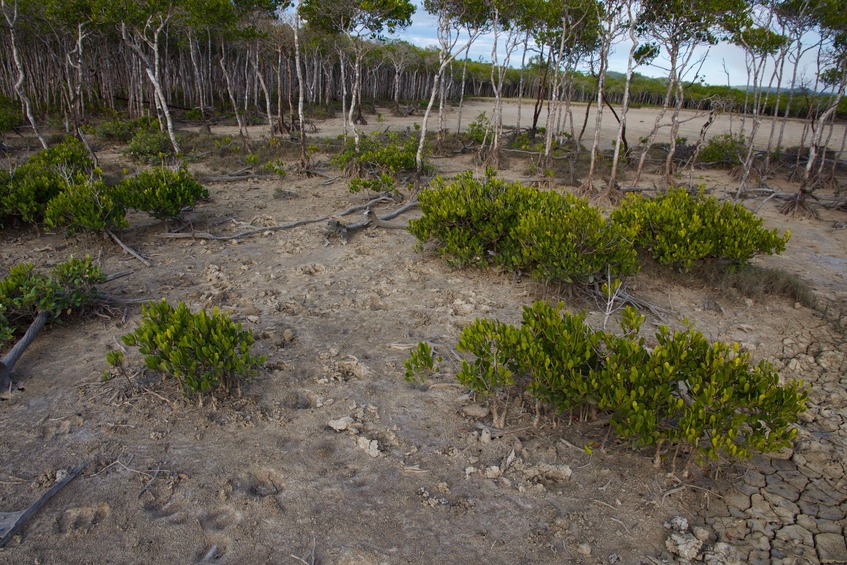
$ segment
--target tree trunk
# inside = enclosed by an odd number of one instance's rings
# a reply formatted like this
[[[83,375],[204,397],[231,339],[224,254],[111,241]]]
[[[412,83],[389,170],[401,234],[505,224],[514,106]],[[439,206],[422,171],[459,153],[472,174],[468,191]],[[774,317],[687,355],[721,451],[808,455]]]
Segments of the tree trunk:
[[[28,346],[32,343],[44,326],[49,316],[49,312],[40,311],[29,327],[24,335],[12,348],[6,356],[0,362],[0,398],[8,398],[9,390],[11,383],[11,375],[13,368]]]

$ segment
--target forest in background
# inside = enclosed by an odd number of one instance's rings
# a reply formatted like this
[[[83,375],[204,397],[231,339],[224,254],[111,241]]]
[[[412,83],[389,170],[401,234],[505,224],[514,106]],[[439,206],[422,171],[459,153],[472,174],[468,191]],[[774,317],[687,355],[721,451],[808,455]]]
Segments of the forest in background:
[[[307,120],[341,112],[358,147],[363,112],[377,103],[392,105],[395,112],[422,115],[418,161],[420,165],[430,115],[439,110],[441,132],[445,104],[460,104],[465,96],[483,96],[495,99],[482,142],[487,163],[497,168],[503,144],[502,99],[521,99],[515,133],[525,133],[548,161],[563,147],[590,145],[586,185],[591,188],[600,155],[600,125],[604,111],[612,111],[620,126],[606,182],[614,187],[619,162],[637,163],[636,183],[651,147],[659,141],[660,121],[670,119],[666,171],[669,182],[678,145],[679,112],[695,108],[711,114],[734,112],[742,116],[742,190],[751,174],[767,172],[770,156],[783,152],[782,135],[788,118],[804,119],[802,191],[815,188],[826,171],[826,147],[838,162],[847,139],[832,139],[832,125],[847,114],[844,100],[847,72],[847,11],[840,0],[641,0],[527,0],[517,3],[494,0],[425,0],[422,7],[434,17],[439,48],[424,49],[387,37],[407,27],[417,6],[407,0],[299,0],[294,4],[272,0],[72,0],[0,0],[3,31],[0,41],[0,128],[6,130],[27,124],[47,147],[40,125],[59,125],[85,141],[84,125],[102,117],[154,117],[180,154],[173,118],[206,122],[224,117],[235,120],[244,136],[246,124],[267,123],[269,136],[286,133],[305,141]],[[728,40],[746,53],[747,89],[700,84],[696,71],[707,62],[694,56],[697,47]],[[626,112],[635,105],[657,106],[656,126],[648,137],[626,143]],[[612,73],[608,67],[610,49],[626,39],[631,46],[627,73]],[[468,47],[483,36],[494,42],[489,63],[467,60]],[[597,107],[595,124],[586,124],[570,110],[575,102]],[[752,147],[764,116],[774,116],[767,147]],[[652,80],[636,72],[650,62],[666,67],[667,77]],[[692,148],[695,155],[704,147],[709,120]],[[817,64],[812,70],[799,65],[810,54]]]

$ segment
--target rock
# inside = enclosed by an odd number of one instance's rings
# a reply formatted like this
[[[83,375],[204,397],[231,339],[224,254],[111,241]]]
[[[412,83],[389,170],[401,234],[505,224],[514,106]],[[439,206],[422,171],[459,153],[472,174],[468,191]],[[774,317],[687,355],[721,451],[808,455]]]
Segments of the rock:
[[[485,469],[483,474],[486,478],[493,479],[499,478],[501,476],[502,472],[499,466],[490,466]]]
[[[677,555],[681,558],[691,560],[697,558],[703,543],[692,534],[688,533],[682,533],[674,532],[667,538],[665,543],[666,547],[671,554]]]
[[[260,319],[258,316],[253,315],[250,315],[246,316],[247,321],[251,323],[258,323]]]
[[[486,407],[476,404],[471,404],[462,407],[462,412],[464,416],[475,419],[480,419],[485,418],[489,414],[490,410]]]
[[[466,476],[466,478],[468,478],[473,474],[477,473],[478,471],[477,467],[471,466],[467,466],[464,471]]]
[[[332,420],[328,422],[328,426],[337,432],[341,432],[347,430],[350,425],[354,422],[353,418],[349,416],[345,416],[336,420]]]
[[[579,554],[586,557],[590,555],[592,551],[590,544],[584,543],[580,543],[582,544],[578,544],[576,549]]]
[[[703,559],[705,564],[710,565],[741,565],[744,561],[742,557],[734,547],[724,542],[718,542],[708,551],[704,555]]]
[[[537,465],[528,467],[524,469],[524,473],[527,479],[540,478],[556,481],[565,481],[571,478],[572,472],[569,466],[565,465],[555,465],[541,462]]]
[[[744,482],[749,485],[760,488],[765,486],[766,482],[765,475],[757,471],[750,469],[745,474],[743,478]]]
[[[679,532],[683,533],[688,531],[689,526],[688,522],[686,518],[681,516],[675,516],[668,522],[663,524],[664,527]]]
[[[772,493],[779,496],[781,499],[796,502],[800,497],[800,490],[796,487],[784,481],[779,474],[768,475],[767,480],[768,483],[767,492]],[[772,500],[771,504],[776,504]]]
[[[701,526],[695,526],[692,530],[692,532],[696,538],[703,542],[707,542],[711,536],[711,533],[709,529]]]
[[[804,514],[800,514],[796,516],[796,523],[812,533],[818,533],[818,529],[817,522],[814,518],[808,515]]]
[[[357,439],[357,446],[361,449],[365,450],[370,457],[375,458],[380,455],[379,444],[377,440],[370,440],[367,438],[360,435]]]

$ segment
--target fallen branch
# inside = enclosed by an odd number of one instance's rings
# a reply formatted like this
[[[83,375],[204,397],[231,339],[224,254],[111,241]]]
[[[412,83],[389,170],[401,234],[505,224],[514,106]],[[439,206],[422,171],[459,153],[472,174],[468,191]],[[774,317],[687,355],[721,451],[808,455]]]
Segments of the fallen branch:
[[[47,501],[72,480],[85,468],[86,463],[84,462],[71,470],[65,478],[55,484],[34,503],[26,509],[18,512],[0,513],[3,517],[0,520],[0,547],[3,547],[25,524],[33,514],[39,510]]]
[[[24,335],[12,348],[6,356],[0,362],[0,399],[9,399],[11,396],[11,374],[14,366],[25,350],[34,340],[46,323],[51,313],[44,311],[40,311],[29,327]]]
[[[181,233],[166,233],[160,234],[160,237],[171,239],[202,239],[218,241],[226,241],[240,239],[261,233],[280,231],[294,228],[305,225],[327,221],[334,217],[339,217],[348,215],[361,210],[367,209],[377,204],[392,201],[383,195],[365,204],[353,206],[339,213],[332,216],[326,216],[319,218],[301,220],[287,224],[258,228],[229,235],[220,235],[220,236],[205,232]]]
[[[106,228],[106,233],[126,252],[141,262],[147,267],[151,267],[153,265],[151,263],[124,243],[110,230]]]

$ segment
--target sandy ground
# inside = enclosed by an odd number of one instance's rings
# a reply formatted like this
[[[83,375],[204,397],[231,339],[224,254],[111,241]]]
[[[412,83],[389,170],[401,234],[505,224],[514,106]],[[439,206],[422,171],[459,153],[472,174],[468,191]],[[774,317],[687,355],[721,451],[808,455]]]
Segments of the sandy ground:
[[[812,388],[810,409],[801,422],[797,446],[776,457],[762,457],[707,475],[697,471],[686,477],[653,467],[650,456],[614,442],[599,450],[606,428],[596,423],[558,418],[533,428],[531,407],[514,405],[505,430],[493,429],[485,403],[474,401],[452,378],[459,365],[452,347],[461,328],[480,315],[517,323],[522,307],[536,299],[564,299],[570,311],[587,310],[590,323],[602,323],[599,305],[503,272],[451,269],[435,254],[415,252],[415,238],[403,230],[373,229],[355,234],[346,245],[323,232],[324,222],[228,242],[164,239],[168,226],[134,214],[121,238],[153,262],[147,269],[108,241],[90,235],[71,239],[20,228],[1,231],[0,271],[22,260],[46,267],[76,254],[97,256],[106,273],[133,272],[101,287],[115,301],[92,316],[48,328],[18,363],[12,399],[0,403],[0,511],[21,510],[33,502],[66,471],[85,461],[85,471],[45,505],[0,554],[1,563],[646,563],[674,562],[685,543],[709,563],[810,563],[847,561],[845,544],[847,404],[844,352],[846,231],[834,228],[845,214],[823,210],[821,220],[782,217],[772,200],[760,210],[767,225],[793,231],[785,254],[756,262],[801,275],[821,299],[813,310],[780,296],[753,300],[719,293],[700,282],[651,269],[634,277],[629,290],[664,309],[671,326],[690,318],[709,339],[739,341],[757,359],[771,360],[787,378],[803,378]],[[202,405],[182,398],[171,382],[137,368],[132,384],[122,379],[100,382],[106,353],[140,322],[140,306],[119,301],[164,298],[196,309],[217,306],[245,324],[258,338],[253,350],[269,359],[238,399]],[[329,178],[252,179],[208,184],[212,197],[187,215],[194,229],[219,234],[331,215],[368,199],[351,193],[336,171],[326,169]],[[404,383],[402,362],[421,339],[434,343],[447,362],[428,389]],[[434,160],[443,175],[475,167],[471,155]],[[699,173],[698,179],[719,195],[735,186],[722,173]],[[504,176],[525,177],[526,163],[514,158]],[[689,528],[677,533],[665,525],[677,515],[688,519]],[[333,135],[339,124],[318,122],[319,135]],[[405,127],[386,113],[385,122],[367,128]],[[198,174],[211,174],[210,163],[191,165]],[[115,151],[103,151],[104,160],[120,161]],[[414,211],[393,221],[399,225],[419,213]]]
[[[643,107],[630,110],[627,115],[627,137],[631,145],[636,145],[639,139],[648,135],[655,124],[658,112],[656,108]],[[365,114],[368,124],[359,127],[364,133],[387,128],[400,129],[422,122],[422,111],[405,118],[393,117],[389,108],[377,108],[382,121],[372,114]],[[681,111],[679,137],[686,138],[688,143],[695,143],[708,117],[708,112]],[[461,127],[462,131],[483,112],[491,120],[494,106],[494,99],[471,99],[466,102],[461,113]],[[736,114],[718,113],[707,131],[706,139],[725,133],[742,133],[742,119]],[[607,149],[612,147],[618,131],[618,122],[606,106],[603,112],[601,131],[601,147]],[[780,136],[781,121],[774,122],[770,117],[762,118],[755,140],[757,148],[766,148],[773,125],[775,132],[774,141]],[[803,133],[803,121],[789,119],[783,131],[783,147],[799,146]],[[840,123],[824,133],[823,141],[831,149],[838,151],[845,133],[845,123]],[[503,103],[503,122],[505,127],[514,127],[518,122],[519,103],[510,99]],[[340,116],[334,119],[317,122],[320,136],[333,136],[343,133],[342,120]],[[445,106],[445,123],[448,130],[455,131],[459,124],[459,108],[455,106]],[[574,104],[571,113],[575,132],[579,132],[582,127],[587,104]],[[596,119],[596,105],[592,105],[588,117],[588,123],[582,143],[591,146]],[[656,143],[668,143],[671,117],[669,112],[660,122],[660,127]],[[520,122],[522,129],[531,125],[533,102],[520,104]],[[439,123],[436,104],[428,124],[428,130],[437,131]],[[546,105],[541,114],[538,125],[542,127],[546,125],[547,113]],[[747,120],[744,132],[749,133],[753,120]],[[250,130],[261,134],[262,128],[255,127]],[[620,115],[622,107],[615,107],[616,112]]]

